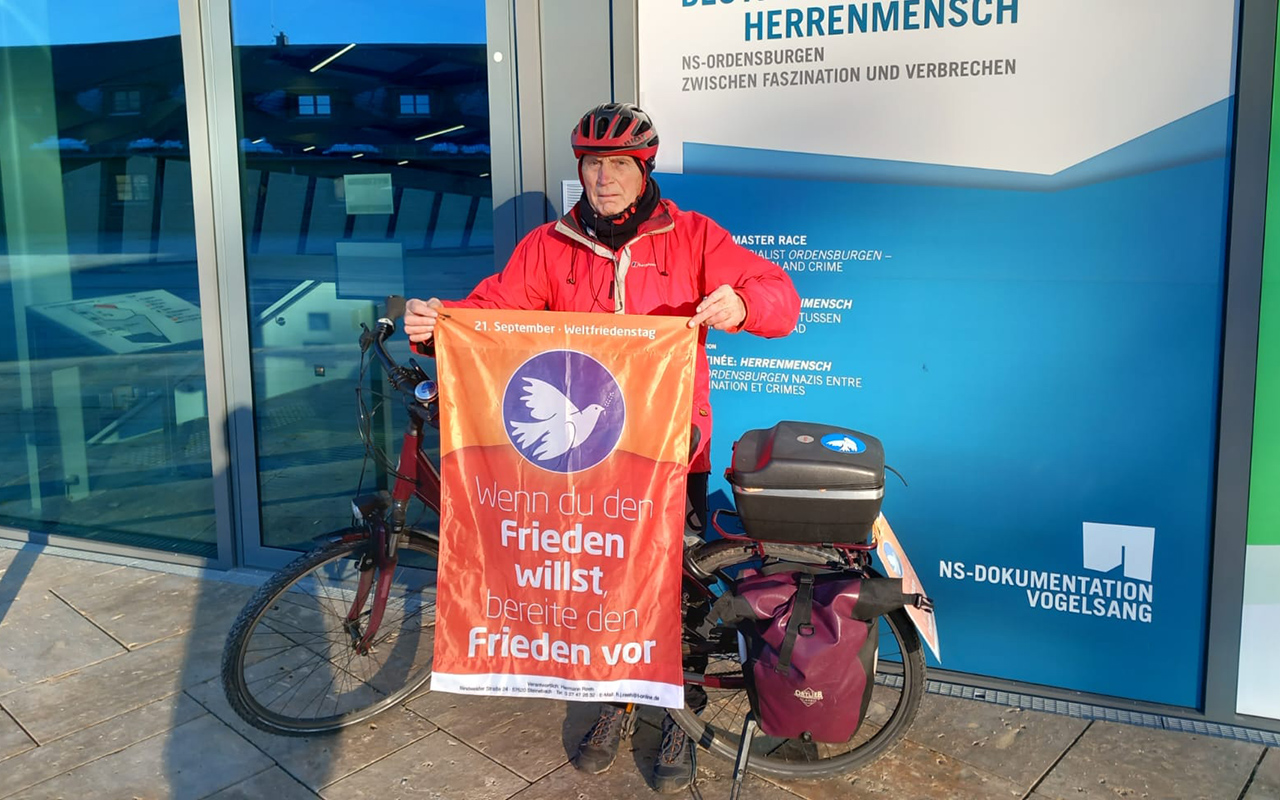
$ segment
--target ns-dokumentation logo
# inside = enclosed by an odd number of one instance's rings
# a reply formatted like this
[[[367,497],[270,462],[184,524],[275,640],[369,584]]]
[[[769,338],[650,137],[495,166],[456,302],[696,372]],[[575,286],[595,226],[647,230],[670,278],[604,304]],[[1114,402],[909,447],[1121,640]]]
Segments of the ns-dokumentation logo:
[[[523,363],[508,380],[503,399],[504,428],[511,443],[526,461],[548,471],[570,473],[592,468],[611,454],[619,442],[625,421],[625,403],[617,380],[602,364],[586,354],[569,350],[552,350],[535,355]]]
[[[1034,609],[1149,624],[1153,621],[1154,592],[1152,578],[1155,528],[1085,522],[1082,531],[1082,559],[1080,572],[1059,572],[1012,567],[999,564],[969,564],[957,561],[940,561],[939,578],[1024,591],[1027,604]]]

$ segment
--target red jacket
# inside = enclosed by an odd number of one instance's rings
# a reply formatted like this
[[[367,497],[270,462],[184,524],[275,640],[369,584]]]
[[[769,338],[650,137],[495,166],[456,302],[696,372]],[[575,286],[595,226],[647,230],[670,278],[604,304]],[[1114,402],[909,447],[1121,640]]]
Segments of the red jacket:
[[[445,306],[642,314],[691,317],[701,299],[723,283],[732,286],[745,302],[747,315],[740,329],[763,337],[780,337],[792,332],[798,320],[800,301],[789,276],[781,268],[733,242],[727,231],[702,214],[679,210],[671,201],[663,199],[651,218],[641,225],[635,237],[615,253],[585,233],[572,211],[557,222],[542,225],[523,237],[503,271],[482,281],[465,300],[446,302]],[[704,346],[698,347],[692,419],[703,435],[689,471],[702,472],[710,470],[709,446],[712,422],[709,400],[709,369]],[[699,345],[705,345],[706,328],[699,330]]]

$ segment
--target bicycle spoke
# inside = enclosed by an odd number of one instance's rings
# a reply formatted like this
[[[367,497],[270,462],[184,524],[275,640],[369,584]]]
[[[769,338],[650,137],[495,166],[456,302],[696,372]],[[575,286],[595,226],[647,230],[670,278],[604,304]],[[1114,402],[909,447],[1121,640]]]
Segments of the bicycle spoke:
[[[759,733],[752,744],[751,770],[782,778],[819,778],[850,771],[878,757],[902,737],[911,722],[924,689],[924,666],[919,641],[905,613],[900,610],[878,621],[878,648],[865,713],[847,741],[833,742],[778,738]],[[684,634],[691,653],[709,656],[702,673],[713,683],[736,678],[738,682],[724,688],[706,687],[707,705],[698,714],[689,709],[675,711],[681,724],[718,755],[733,760],[746,714],[751,710],[737,651],[737,633],[718,627],[703,638],[687,629]],[[759,569],[762,565],[751,551],[733,543],[711,543],[695,559],[701,572],[718,576],[722,583],[719,591],[728,591],[736,575],[747,569]],[[811,550],[794,546],[786,549],[786,557],[801,563],[827,564],[826,560],[805,561]]]
[[[417,689],[430,673],[434,648],[436,603],[433,571],[410,566],[395,569],[380,624],[364,653],[356,645],[367,637],[375,598],[368,596],[357,619],[346,621],[358,591],[357,557],[363,543],[349,541],[331,544],[301,558],[283,572],[293,577],[266,597],[247,628],[239,624],[239,680],[227,690],[241,699],[243,715],[261,727],[277,731],[329,729],[374,712]],[[434,551],[426,551],[427,558],[434,558]]]
[[[261,702],[267,705],[277,705],[279,700],[297,689],[307,678],[298,679],[300,675],[314,675],[314,670],[320,666],[322,659],[317,655],[308,651],[294,648],[283,660],[287,663],[272,665],[264,662],[263,669],[270,667],[272,671],[257,681],[250,677],[249,685]]]

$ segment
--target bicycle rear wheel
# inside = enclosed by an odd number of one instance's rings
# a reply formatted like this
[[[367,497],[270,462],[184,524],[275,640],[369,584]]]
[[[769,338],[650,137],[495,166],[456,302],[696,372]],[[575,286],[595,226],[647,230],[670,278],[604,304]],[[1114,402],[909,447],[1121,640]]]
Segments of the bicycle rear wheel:
[[[405,538],[400,548],[385,613],[369,652],[361,655],[353,645],[363,635],[372,604],[371,595],[353,624],[347,621],[360,575],[360,562],[371,544],[363,531],[352,530],[292,561],[263,584],[240,613],[229,634],[222,658],[222,683],[231,706],[247,723],[276,734],[301,735],[334,730],[363,721],[400,701],[422,686],[430,678],[434,647],[437,543],[419,532]]]
[[[913,720],[925,689],[925,668],[920,639],[905,611],[900,609],[879,619],[879,643],[875,683],[866,719],[849,741],[834,744],[756,735],[749,763],[750,771],[786,779],[820,779],[853,771],[875,760],[903,737]],[[707,705],[697,714],[689,708],[671,711],[672,718],[696,741],[723,758],[733,760],[737,754],[743,722],[750,709],[738,650],[736,630],[718,627],[704,640],[694,643],[695,648],[708,653],[708,664],[695,684],[709,679],[726,684],[726,689],[705,686]],[[761,563],[751,546],[724,540],[706,543],[694,557],[694,563],[706,573],[717,575],[728,584],[742,567],[758,567]],[[769,555],[785,561],[815,564],[827,563],[822,551],[811,547],[769,545]]]

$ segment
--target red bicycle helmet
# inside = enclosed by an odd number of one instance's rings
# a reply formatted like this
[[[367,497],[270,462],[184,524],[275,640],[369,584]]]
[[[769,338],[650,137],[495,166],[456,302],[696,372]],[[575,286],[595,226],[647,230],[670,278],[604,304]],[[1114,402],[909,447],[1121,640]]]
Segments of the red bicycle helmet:
[[[657,132],[649,116],[634,104],[626,103],[610,103],[600,105],[587,112],[572,131],[571,143],[575,157],[579,159],[588,154],[631,156],[640,161],[647,171],[652,172],[659,142]]]

